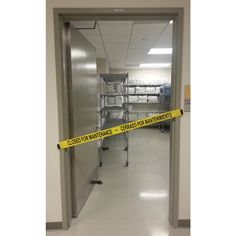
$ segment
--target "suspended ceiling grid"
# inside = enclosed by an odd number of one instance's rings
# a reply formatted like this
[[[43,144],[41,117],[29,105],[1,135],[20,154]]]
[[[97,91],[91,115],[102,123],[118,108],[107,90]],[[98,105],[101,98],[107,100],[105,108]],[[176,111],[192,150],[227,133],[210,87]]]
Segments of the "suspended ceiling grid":
[[[107,58],[110,68],[114,69],[137,68],[142,63],[171,63],[171,55],[148,55],[148,51],[152,48],[172,48],[172,25],[167,21],[155,21],[151,22],[139,21],[100,21],[96,22],[92,21],[75,21],[71,23],[73,27],[79,29],[82,34],[91,42],[96,49],[96,54],[97,58]]]

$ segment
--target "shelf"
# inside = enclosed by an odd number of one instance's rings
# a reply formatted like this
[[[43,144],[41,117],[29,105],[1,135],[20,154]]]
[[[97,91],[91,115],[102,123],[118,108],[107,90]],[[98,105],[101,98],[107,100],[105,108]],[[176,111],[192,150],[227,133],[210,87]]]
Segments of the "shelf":
[[[128,113],[152,113],[159,114],[159,110],[157,111],[152,111],[148,110],[150,111],[131,111]]]
[[[108,93],[106,94],[100,94],[100,96],[114,97],[117,96],[129,96],[126,94],[110,93],[111,94]]]
[[[113,94],[111,93],[112,94],[106,93],[108,94],[100,94],[100,96],[105,96],[109,97],[116,96],[160,96],[159,94],[155,93],[137,93],[139,94],[135,93],[130,94],[132,93],[128,94],[120,94],[116,93],[118,94],[114,93]]]
[[[155,93],[131,93],[133,94],[129,93],[128,96],[159,96],[159,94]]]
[[[141,84],[143,85],[139,84],[141,85],[135,84],[137,85],[132,84],[134,85],[130,84],[128,85],[124,85],[124,87],[160,87],[164,84],[153,84],[145,85]]]
[[[118,106],[106,106],[102,108],[101,111],[105,111],[116,110],[127,110],[127,108],[123,106],[124,107]]]
[[[120,82],[124,83],[128,76],[128,74],[112,74],[108,73],[106,74],[102,74],[100,75],[102,79],[106,82],[110,82],[113,83]]]

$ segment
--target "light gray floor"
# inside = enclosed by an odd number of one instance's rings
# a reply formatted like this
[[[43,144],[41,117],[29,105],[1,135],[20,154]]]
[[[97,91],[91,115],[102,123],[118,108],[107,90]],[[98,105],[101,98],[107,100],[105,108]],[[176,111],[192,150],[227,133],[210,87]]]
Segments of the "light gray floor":
[[[169,133],[160,133],[160,130],[147,128],[148,129],[141,129],[130,132],[130,148],[129,152],[130,160],[130,164],[128,168],[124,167],[125,159],[125,151],[109,150],[105,152],[103,167],[99,169],[100,178],[105,184],[95,187],[88,199],[78,218],[73,221],[69,230],[65,231],[48,231],[46,236],[129,236],[133,235],[138,236],[190,236],[190,230],[182,228],[174,229],[168,224],[168,189],[169,141]]]

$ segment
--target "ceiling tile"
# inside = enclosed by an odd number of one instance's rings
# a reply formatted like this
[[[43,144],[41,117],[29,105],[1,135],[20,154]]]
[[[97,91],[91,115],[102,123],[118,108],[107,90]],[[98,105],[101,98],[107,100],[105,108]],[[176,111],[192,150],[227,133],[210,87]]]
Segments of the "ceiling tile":
[[[146,23],[142,23],[140,24],[134,24],[134,26],[132,34],[134,35],[139,34],[137,35],[150,36],[158,36],[163,31],[167,24],[165,23],[154,23],[150,24]]]
[[[114,64],[110,63],[111,69],[124,69],[125,65],[124,63],[120,64]]]
[[[93,46],[97,48],[95,49],[103,49],[103,45],[100,37],[98,36],[94,36],[88,35],[90,36],[85,36],[93,45]]]
[[[142,59],[142,63],[171,63],[172,55],[148,55]]]
[[[162,35],[161,37],[156,43],[153,47],[158,48],[172,48],[172,35]]]
[[[108,57],[114,59],[120,59],[124,60],[126,57],[126,53],[121,54],[123,53],[108,53]]]
[[[124,43],[105,43],[105,47],[107,51],[111,50],[111,51],[115,49],[124,51],[127,50],[128,46],[128,44]]]
[[[141,56],[132,57],[134,56],[128,56],[126,62],[127,64],[131,64],[142,61],[143,59],[143,57]]]
[[[86,30],[88,29],[85,30],[85,29],[79,31],[84,35],[87,36],[89,35],[100,36],[99,31],[97,26],[95,29]]]
[[[167,34],[172,35],[173,33],[173,24],[168,24],[168,25],[164,33],[165,34]]]
[[[154,23],[150,24],[144,23],[140,24],[135,24],[129,47],[128,54],[138,52],[143,54],[143,57],[146,56],[147,52],[154,46],[166,26],[166,23],[158,23],[160,24]]]
[[[111,35],[104,35],[103,38],[104,42],[107,43],[128,43],[129,41],[130,35],[115,35],[109,34]]]
[[[125,25],[121,24],[116,24],[115,26],[112,24],[108,25],[108,24],[104,25],[100,25],[100,27],[102,35],[130,35],[131,29],[132,29],[132,25],[126,24]]]
[[[104,51],[96,51],[96,54],[98,58],[106,58],[106,55]]]

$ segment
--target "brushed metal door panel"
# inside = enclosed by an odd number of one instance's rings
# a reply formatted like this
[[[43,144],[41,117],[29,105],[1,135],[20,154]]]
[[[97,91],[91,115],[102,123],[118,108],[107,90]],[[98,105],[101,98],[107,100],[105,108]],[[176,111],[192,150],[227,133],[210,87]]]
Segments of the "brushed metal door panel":
[[[71,113],[72,117],[71,132],[73,136],[77,136],[89,133],[94,131],[96,126],[97,94],[97,81],[96,62],[95,49],[87,39],[77,30],[71,30],[71,86],[71,103]],[[80,210],[86,201],[89,194],[93,187],[89,184],[90,178],[96,178],[97,176],[96,171],[98,163],[98,154],[97,141],[80,145],[74,148],[72,152],[72,214],[75,218],[78,215]]]

